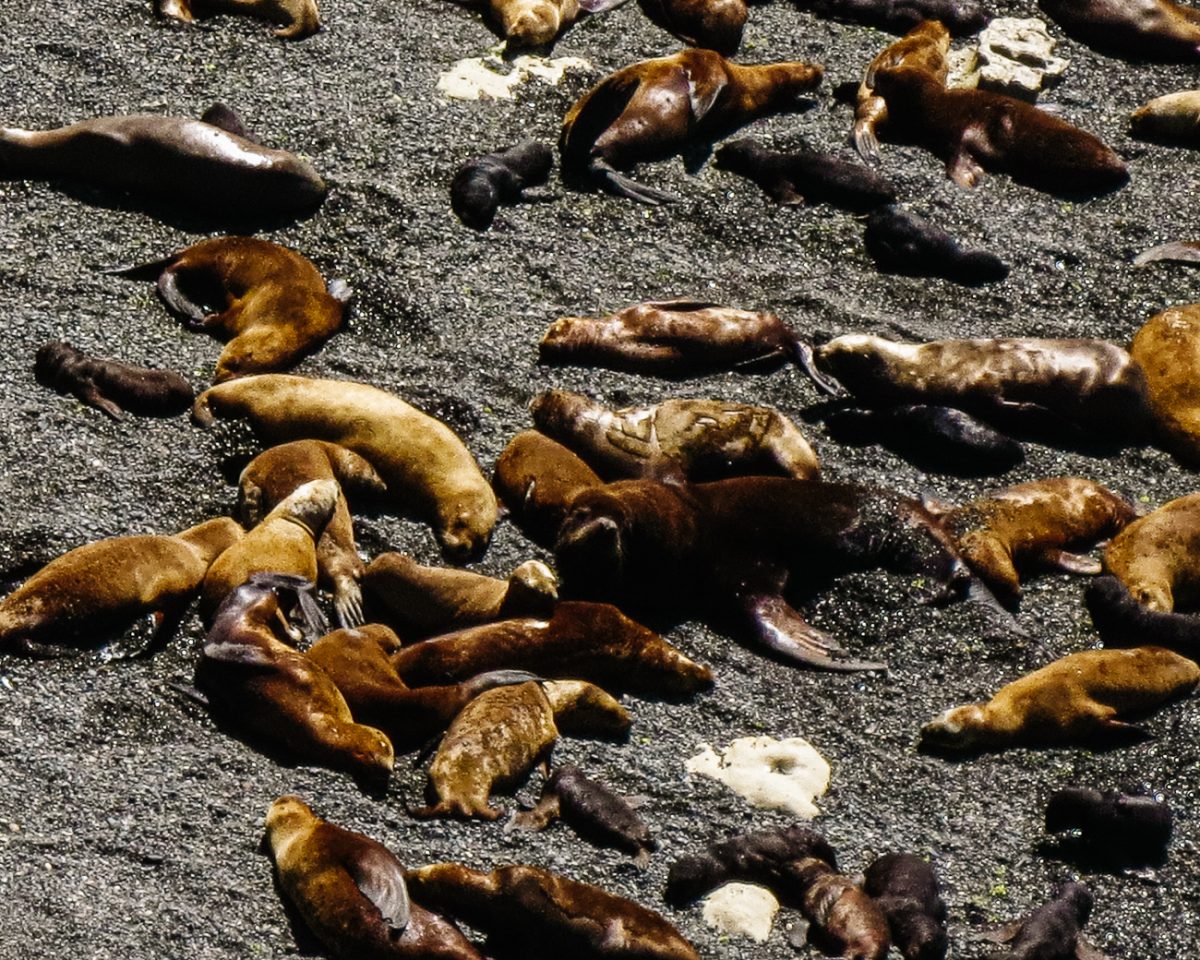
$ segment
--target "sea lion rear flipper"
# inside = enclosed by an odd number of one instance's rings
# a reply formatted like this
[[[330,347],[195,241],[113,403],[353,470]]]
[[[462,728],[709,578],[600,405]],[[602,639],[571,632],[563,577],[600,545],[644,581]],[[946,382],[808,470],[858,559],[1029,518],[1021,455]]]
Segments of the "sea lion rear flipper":
[[[1099,560],[1086,556],[1059,549],[1049,548],[1041,552],[1040,559],[1041,563],[1048,567],[1058,569],[1068,573],[1089,576],[1099,575],[1103,569]]]
[[[1132,744],[1154,739],[1154,735],[1144,727],[1119,720],[1112,716],[1098,718],[1098,728],[1107,738],[1123,744]]]
[[[254,643],[232,642],[221,641],[208,643],[203,647],[202,654],[205,658],[226,663],[233,663],[249,667],[274,667],[275,662],[262,647]]]
[[[1141,267],[1156,261],[1165,261],[1189,264],[1200,264],[1200,242],[1194,241],[1175,241],[1159,245],[1144,251],[1136,256],[1132,262],[1135,267]]]
[[[224,104],[218,102],[211,105],[199,118],[203,122],[209,124],[250,142],[257,142],[248,132],[243,122],[236,112]]]
[[[503,686],[515,685],[528,682],[542,682],[546,679],[529,671],[510,669],[499,669],[478,674],[462,682],[462,690],[467,697],[471,699],[488,690]]]
[[[757,638],[772,652],[787,660],[821,669],[844,672],[879,670],[886,671],[888,667],[884,663],[834,659],[831,654],[844,652],[843,648],[826,634],[804,621],[797,612],[778,595],[757,594],[748,596],[744,600],[746,611],[752,620]]]
[[[666,203],[676,202],[678,198],[672,194],[653,188],[644,186],[617,172],[610,164],[599,158],[593,158],[589,167],[593,180],[605,191],[624,198],[649,205],[660,205]]]
[[[973,188],[977,185],[984,175],[984,169],[970,154],[965,146],[959,148],[953,155],[947,163],[946,171],[949,178],[958,185],[968,189]]]
[[[385,922],[395,931],[403,931],[410,921],[411,907],[403,867],[385,848],[369,846],[358,849],[344,864],[359,889],[380,912]]]
[[[1091,944],[1081,933],[1076,937],[1075,950],[1075,954],[1076,960],[1110,960],[1109,956]]]
[[[596,14],[612,10],[624,4],[628,0],[579,0],[578,4],[581,10],[590,14]]]

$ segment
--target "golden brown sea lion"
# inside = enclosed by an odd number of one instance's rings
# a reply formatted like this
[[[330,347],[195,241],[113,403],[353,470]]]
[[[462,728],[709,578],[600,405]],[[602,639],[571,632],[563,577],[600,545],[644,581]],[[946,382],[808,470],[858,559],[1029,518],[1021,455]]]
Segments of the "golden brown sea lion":
[[[757,118],[801,107],[801,96],[818,85],[824,72],[822,66],[793,62],[754,66],[734,65],[712,50],[686,49],[670,56],[638,62],[611,74],[584,94],[564,116],[559,143],[564,175],[639,202],[657,204],[673,199],[669,194],[640,185],[616,172],[643,162],[665,159],[685,151],[707,151],[715,142]]]
[[[873,899],[856,884],[825,861],[815,856],[788,863],[784,868],[789,880],[801,892],[800,907],[811,925],[808,934],[810,942],[820,946],[822,953],[858,960],[884,960],[892,944],[886,917]]]
[[[1151,100],[1134,111],[1131,118],[1131,132],[1134,137],[1145,140],[1189,146],[1200,146],[1200,90],[1188,90],[1165,95]],[[1197,24],[1197,34],[1200,39],[1200,24]]]
[[[1101,563],[1066,551],[1070,548],[1088,548],[1118,532],[1137,517],[1135,509],[1126,499],[1095,482],[1075,477],[1056,477],[1009,487],[950,510],[941,516],[942,523],[953,538],[962,557],[991,588],[1013,598],[1021,594],[1019,568],[1054,567],[1073,573],[1100,574]]]
[[[725,56],[732,56],[737,52],[749,13],[745,0],[639,0],[639,6],[650,20],[690,46],[713,50]]]
[[[273,802],[266,816],[266,834],[281,889],[327,952],[339,960],[410,958],[414,960],[484,960],[453,923],[409,900],[403,865],[388,848],[374,840],[317,818],[304,801],[288,795]]]
[[[1099,51],[1113,56],[1171,62],[1189,62],[1200,59],[1200,10],[1168,0],[1039,0],[1040,7],[1072,38]]]
[[[520,530],[536,543],[547,548],[552,547],[562,520],[574,495],[589,487],[602,485],[603,481],[582,459],[561,444],[534,430],[522,431],[512,439],[498,458],[494,472],[493,485],[509,514]]]
[[[1174,306],[1153,316],[1135,333],[1129,353],[1143,370],[1147,387],[1148,405],[1153,419],[1157,442],[1188,467],[1200,466],[1200,362],[1200,304]]]
[[[61,393],[70,393],[83,403],[95,407],[115,419],[120,419],[125,411],[140,415],[175,416],[187,410],[193,402],[194,392],[190,384],[180,375],[171,371],[146,368],[113,360],[91,357],[61,341],[51,341],[38,348],[35,361],[35,375],[38,382]]]
[[[247,15],[281,24],[274,35],[287,39],[302,39],[316,33],[321,27],[320,16],[316,0],[154,0],[156,12],[160,15],[188,22],[224,13]]]
[[[516,44],[528,46],[539,46],[551,43],[563,30],[577,19],[581,12],[581,4],[576,0],[474,0],[480,5],[486,8],[488,16],[501,36]]]
[[[699,960],[699,955],[671,924],[653,911],[593,886],[530,865],[506,865],[487,874],[453,863],[439,863],[408,871],[407,877],[412,897],[487,933],[490,938],[514,948],[518,955],[568,957],[578,960]]]
[[[417,512],[431,520],[444,553],[459,562],[477,555],[486,547],[498,516],[497,500],[465,445],[446,425],[387,392],[367,384],[272,374],[237,379],[212,387],[197,398],[192,417],[204,427],[219,419],[247,418],[261,440],[274,444],[302,438],[322,439],[349,448],[368,460],[387,484],[389,498],[403,509]]]
[[[1103,558],[1104,570],[1121,580],[1138,603],[1154,611],[1170,612],[1179,607],[1194,607],[1200,599],[1200,502],[1199,493],[1175,499],[1132,523],[1110,541]]]
[[[157,635],[149,650],[170,636],[199,589],[207,571],[216,558],[243,537],[244,531],[232,518],[216,518],[173,535],[126,536],[105,539],[75,548],[50,562],[0,602],[0,651],[36,653],[42,643],[90,646],[103,642],[112,633],[128,629],[137,618],[152,613],[160,620]]]
[[[1077,743],[1099,735],[1143,733],[1142,729],[1117,718],[1123,714],[1144,713],[1190,693],[1200,681],[1200,664],[1161,647],[1139,647],[1125,650],[1090,650],[1069,655],[1002,687],[988,703],[954,707],[924,726],[921,731],[922,745],[938,750],[959,751],[998,749],[1021,744]]]

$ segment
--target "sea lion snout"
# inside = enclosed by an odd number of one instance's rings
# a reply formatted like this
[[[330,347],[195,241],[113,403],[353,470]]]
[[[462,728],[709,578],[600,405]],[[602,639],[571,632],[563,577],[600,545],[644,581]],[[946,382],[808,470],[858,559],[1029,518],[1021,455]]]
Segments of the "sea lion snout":
[[[976,742],[975,729],[983,720],[982,710],[977,704],[952,708],[922,727],[920,733],[920,748],[934,750],[946,748],[961,749],[968,749]]]

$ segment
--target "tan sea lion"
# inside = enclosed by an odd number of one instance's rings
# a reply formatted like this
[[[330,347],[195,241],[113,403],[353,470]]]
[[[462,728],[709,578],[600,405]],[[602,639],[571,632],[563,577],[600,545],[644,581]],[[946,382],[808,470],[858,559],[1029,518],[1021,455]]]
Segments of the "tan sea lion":
[[[201,393],[193,408],[193,420],[206,427],[216,420],[247,418],[262,441],[274,444],[302,438],[321,439],[347,447],[371,463],[387,485],[390,500],[431,520],[444,553],[461,562],[478,555],[487,545],[499,514],[495,497],[467,448],[449,427],[385,391],[366,384],[271,374],[228,381]]]
[[[671,924],[653,911],[593,886],[530,865],[510,865],[485,874],[454,863],[439,863],[408,871],[409,890],[415,899],[487,933],[493,939],[511,946],[517,955],[567,957],[586,960],[699,960],[699,955]]]
[[[512,439],[498,458],[493,477],[494,488],[516,525],[538,545],[551,548],[572,497],[584,488],[602,485],[603,481],[582,459],[561,444],[534,430],[522,431]]]
[[[1104,553],[1103,563],[1105,571],[1119,578],[1139,604],[1153,611],[1170,612],[1179,607],[1194,607],[1200,599],[1200,517],[1200,492],[1175,499],[1132,523],[1111,540]]]
[[[583,95],[569,110],[563,121],[559,144],[564,176],[642,203],[657,204],[674,199],[671,195],[640,185],[616,172],[643,162],[664,159],[686,151],[706,154],[713,143],[759,117],[800,108],[803,94],[817,87],[824,72],[821,66],[794,62],[752,66],[732,64],[715,51],[691,48],[666,57],[637,62],[607,76]]]
[[[552,43],[556,37],[579,17],[583,6],[576,0],[474,0],[480,5],[486,8],[488,16],[500,34],[515,45],[538,46]]]
[[[1131,117],[1131,134],[1140,139],[1189,146],[1200,146],[1200,90],[1186,90],[1158,97],[1151,100],[1134,111]],[[1200,49],[1200,22],[1196,27],[1198,39],[1198,49]]]
[[[128,629],[137,618],[153,613],[159,621],[157,634],[147,651],[170,636],[198,591],[213,560],[242,538],[244,531],[234,520],[224,517],[210,520],[176,534],[115,537],[80,546],[51,561],[0,602],[0,651],[38,653],[42,643],[90,646],[103,642],[109,634]]]
[[[921,745],[935,750],[960,751],[1000,749],[1021,744],[1053,744],[1082,742],[1099,735],[1145,734],[1139,727],[1118,719],[1122,714],[1144,713],[1190,693],[1200,681],[1200,665],[1160,646],[1117,650],[1090,650],[1069,655],[1002,687],[988,703],[954,707],[921,728]]]
[[[287,39],[302,39],[316,33],[321,27],[320,16],[316,0],[154,0],[155,11],[160,15],[189,23],[221,13],[243,14],[271,21],[282,25],[274,34],[279,37]]]
[[[1200,370],[1200,303],[1172,307],[1155,315],[1140,328],[1133,338],[1129,353],[1144,372],[1149,406],[1159,444],[1184,464],[1193,468],[1200,465]]]
[[[386,493],[386,486],[370,463],[354,452],[336,444],[315,440],[300,440],[270,448],[259,455],[244,468],[239,478],[239,515],[247,528],[260,523],[270,511],[302,485],[313,480],[334,480],[343,492],[316,543],[316,561],[322,585],[332,590],[339,623],[343,626],[355,626],[363,622],[361,592],[358,581],[365,571],[365,565],[358,554],[353,532],[353,522],[344,494],[345,490],[376,495]]]
[[[174,416],[185,412],[193,402],[194,392],[190,384],[180,375],[171,371],[146,368],[113,360],[91,357],[61,341],[51,341],[39,347],[35,360],[35,375],[38,382],[61,393],[70,393],[83,403],[98,409],[115,419],[120,419],[125,411],[140,415]]]
[[[1200,59],[1200,10],[1169,0],[1039,0],[1040,8],[1072,38],[1100,52],[1131,59],[1173,62],[1190,62]]]
[[[319,819],[305,803],[292,795],[274,800],[266,815],[266,834],[281,889],[317,939],[332,957],[344,960],[363,958],[412,958],[416,960],[484,960],[453,923],[409,900],[403,865],[387,847],[370,838]]]
[[[563,390],[549,390],[538,395],[530,406],[536,428],[573,450],[609,479],[680,472],[693,480],[736,473],[780,473],[802,479],[816,479],[821,471],[817,456],[797,426],[773,408],[717,400],[671,399],[653,406],[611,410],[581,394]]]

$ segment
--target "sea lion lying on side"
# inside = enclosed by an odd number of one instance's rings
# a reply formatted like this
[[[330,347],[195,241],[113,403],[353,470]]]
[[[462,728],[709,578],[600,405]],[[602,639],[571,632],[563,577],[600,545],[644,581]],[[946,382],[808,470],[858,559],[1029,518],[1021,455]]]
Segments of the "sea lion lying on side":
[[[35,361],[35,375],[38,382],[61,393],[71,393],[84,404],[97,408],[114,419],[120,419],[125,411],[144,416],[174,416],[186,411],[194,400],[194,390],[182,376],[174,372],[140,367],[118,361],[91,357],[61,341],[51,341],[38,348]]]
[[[301,39],[313,35],[321,29],[320,16],[316,0],[154,0],[154,8],[159,15],[190,23],[196,20],[223,13],[244,14],[281,24],[274,35],[286,39]]]

